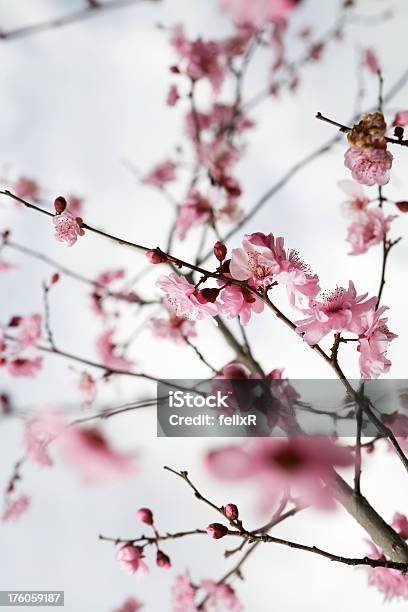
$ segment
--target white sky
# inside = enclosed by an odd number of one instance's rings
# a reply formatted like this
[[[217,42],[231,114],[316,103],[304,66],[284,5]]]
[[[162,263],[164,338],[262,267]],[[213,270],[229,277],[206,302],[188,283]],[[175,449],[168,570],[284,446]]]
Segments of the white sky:
[[[215,0],[164,0],[159,5],[144,4],[36,36],[0,44],[0,166],[3,174],[32,176],[48,189],[50,197],[70,191],[86,196],[86,221],[139,242],[163,245],[171,211],[157,194],[138,185],[122,162],[127,159],[143,170],[170,154],[180,135],[182,108],[169,109],[163,104],[172,79],[167,68],[172,61],[166,35],[155,26],[159,22],[167,26],[183,21],[189,35],[219,36],[228,31],[228,21],[219,14]],[[152,567],[151,575],[141,586],[121,572],[114,560],[114,547],[97,541],[97,534],[136,537],[140,530],[133,513],[140,505],[153,507],[160,528],[170,531],[204,526],[216,518],[194,500],[183,484],[161,470],[163,464],[189,470],[203,490],[220,503],[236,501],[254,524],[258,522],[252,488],[225,489],[206,475],[200,462],[211,441],[156,439],[152,409],[110,420],[110,437],[125,448],[137,448],[142,458],[140,473],[134,480],[116,484],[110,489],[85,489],[61,463],[51,471],[28,466],[21,488],[34,498],[31,511],[16,525],[1,525],[0,589],[65,589],[66,611],[109,612],[131,593],[146,602],[147,611],[167,612],[169,586],[178,572],[190,566],[194,579],[217,578],[230,566],[221,558],[225,545],[204,539],[172,543],[165,547],[175,566],[169,573]],[[298,159],[333,135],[330,127],[312,119],[317,109],[345,121],[352,114],[356,88],[356,52],[361,45],[377,49],[388,88],[405,69],[406,54],[402,52],[408,9],[405,1],[361,0],[360,14],[375,13],[393,4],[398,18],[376,27],[351,26],[344,44],[331,46],[322,63],[305,70],[298,95],[262,104],[253,115],[260,127],[251,136],[247,160],[239,166],[244,189],[243,206],[248,207]],[[302,253],[327,288],[353,280],[360,292],[376,292],[379,279],[380,247],[359,258],[346,257],[346,220],[341,214],[338,180],[348,178],[342,163],[343,145],[298,174],[245,229],[274,232]],[[365,573],[292,551],[265,546],[248,564],[239,590],[246,610],[296,612],[301,608],[321,612],[366,608],[376,612],[383,608],[381,595],[366,586]],[[124,266],[132,276],[146,264],[143,257],[89,235],[69,250],[54,241],[49,223],[39,216],[19,211],[4,198],[0,202],[0,227],[12,227],[15,239],[47,253],[68,266],[92,277],[107,267]],[[309,349],[265,312],[247,330],[264,368],[285,367],[289,377],[326,377],[331,374]],[[100,323],[89,313],[87,292],[70,279],[64,279],[52,294],[52,322],[59,347],[92,357]],[[310,512],[281,526],[275,533],[352,556],[365,554],[364,534],[340,508],[333,516]],[[41,285],[50,269],[10,252],[7,258],[21,265],[17,272],[0,277],[0,321],[5,321],[13,314],[41,311]],[[75,378],[67,363],[49,358],[43,375],[34,381],[11,381],[0,371],[0,388],[11,390],[22,405],[39,406],[77,400],[73,386]],[[407,294],[404,282],[407,248],[404,240],[393,253],[383,303],[391,305],[390,327],[400,335],[390,350],[394,377],[406,378]],[[140,368],[166,378],[206,376],[208,372],[187,349],[152,342],[149,332],[141,334],[133,352]],[[387,519],[407,507],[408,495],[401,483],[402,469],[389,453],[380,453],[371,460],[364,486],[368,496]],[[80,0],[0,0],[0,25],[6,29],[79,7]],[[339,1],[306,0],[294,19],[294,30],[309,24],[323,32],[334,20]],[[4,483],[21,451],[21,423],[1,422],[0,437],[0,483]],[[210,325],[204,323],[197,343],[217,367],[232,358]],[[120,382],[105,396],[109,401],[155,393],[152,384]],[[406,151],[397,151],[389,195],[406,199],[404,176]],[[261,58],[248,82],[247,95],[259,90],[266,65]],[[139,286],[143,295],[154,296],[155,267]],[[177,254],[187,254],[198,238],[197,232],[186,245],[177,245]],[[367,105],[375,101],[375,84],[367,78]],[[357,374],[355,356],[349,355],[346,369],[351,376]],[[407,232],[407,219],[399,219],[394,226],[398,235]],[[391,106],[405,108],[406,88]],[[130,317],[121,331],[122,337],[134,322]],[[403,604],[391,603],[388,610],[402,609]]]

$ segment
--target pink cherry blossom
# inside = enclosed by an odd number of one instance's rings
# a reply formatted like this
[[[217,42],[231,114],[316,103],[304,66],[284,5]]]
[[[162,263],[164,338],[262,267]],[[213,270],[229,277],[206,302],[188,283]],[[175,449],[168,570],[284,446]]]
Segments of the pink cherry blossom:
[[[220,313],[225,315],[229,320],[238,316],[242,325],[246,326],[251,318],[252,312],[259,313],[263,311],[264,305],[262,301],[251,293],[250,291],[235,285],[227,285],[222,291],[220,296],[221,302],[219,306]]]
[[[201,588],[205,590],[209,596],[209,602],[217,607],[219,606],[226,610],[233,612],[239,612],[242,610],[242,606],[234,590],[230,585],[223,583],[219,584],[211,580],[203,580],[201,583]]]
[[[45,418],[34,418],[25,422],[24,431],[24,444],[27,457],[31,460],[43,466],[52,466],[54,463],[48,453],[48,445],[54,438],[56,434],[52,430],[49,424],[49,420]]]
[[[139,579],[143,578],[148,573],[148,569],[143,560],[144,556],[142,547],[132,545],[128,543],[121,546],[118,551],[116,557],[123,571],[129,575],[133,575],[136,574]]]
[[[177,25],[173,30],[171,39],[171,43],[178,54],[181,64],[181,69],[194,81],[205,78],[209,81],[216,92],[220,89],[226,74],[227,69],[226,60],[222,45],[214,41],[204,41],[200,38],[190,42],[185,36],[183,29],[181,25]]]
[[[81,217],[83,213],[83,210],[84,198],[79,197],[71,194],[67,198],[67,210],[71,213],[73,217],[78,218],[76,217]]]
[[[137,612],[143,608],[143,604],[142,604],[137,600],[133,597],[129,597],[121,606],[113,611],[114,612]]]
[[[188,575],[186,574],[176,576],[172,589],[172,612],[197,612],[198,609],[195,603],[196,591],[195,587],[192,584]]]
[[[272,234],[266,235],[259,232],[244,236],[243,248],[232,250],[230,269],[232,276],[239,280],[248,280],[256,287],[266,288],[275,283],[280,283],[286,286],[289,297],[292,304],[304,297],[313,298],[319,291],[318,279],[317,275],[312,275],[309,268],[300,258],[297,252],[293,250],[286,251],[284,247],[284,239],[280,237],[275,238]]]
[[[287,18],[298,3],[298,0],[252,0],[249,2],[246,0],[220,0],[221,7],[237,25],[243,25],[248,24],[256,28],[262,28],[266,22],[279,20]]]
[[[9,502],[2,516],[2,521],[4,522],[17,521],[23,513],[26,512],[30,505],[30,500],[27,495],[19,495],[21,496],[10,502]]]
[[[199,295],[194,286],[188,282],[185,278],[174,273],[167,276],[161,275],[155,284],[166,294],[165,302],[170,311],[174,312],[179,317],[184,317],[201,320],[206,317],[214,317],[218,312],[218,308],[216,304],[201,300]]]
[[[336,444],[327,438],[299,436],[287,439],[281,438],[265,438],[254,440],[245,447],[233,445],[210,452],[207,458],[207,464],[212,474],[225,479],[238,479],[251,478],[258,482],[262,495],[261,508],[265,511],[271,508],[280,494],[289,487],[302,495],[303,502],[325,509],[334,508],[333,494],[328,485],[333,466],[349,466],[353,461],[351,450]]]
[[[356,215],[355,221],[349,226],[347,239],[353,248],[349,255],[356,255],[364,253],[372,246],[377,244],[383,241],[389,231],[391,222],[397,216],[391,215],[385,217],[382,209],[378,207],[362,211]]]
[[[346,151],[344,160],[345,166],[351,170],[353,178],[360,183],[369,186],[377,185],[382,186],[389,182],[391,165],[392,167],[393,156],[390,152],[382,148],[363,149],[358,147],[351,147]]]
[[[279,264],[277,258],[277,252],[281,252],[283,248],[283,238],[276,238],[271,234],[268,235],[258,232],[250,235],[245,235],[242,248],[233,249],[230,266],[230,271],[233,277],[238,280],[250,280],[256,288],[260,287],[265,288],[269,286],[274,282],[273,275],[279,271]]]
[[[364,328],[363,316],[374,310],[377,300],[375,296],[365,301],[367,294],[361,295],[357,295],[353,282],[349,281],[349,288],[338,287],[332,292],[328,292],[321,295],[320,299],[314,299],[309,301],[309,308],[301,311],[307,316],[302,320],[296,321],[297,328],[299,333],[304,334],[304,340],[311,345],[315,345],[325,336],[331,331],[339,332],[344,331],[360,334]]]
[[[84,235],[84,230],[79,225],[75,217],[68,211],[64,211],[63,213],[55,215],[53,218],[53,222],[55,231],[55,236],[58,241],[66,243],[68,247],[71,246],[77,241],[78,237]]]
[[[404,110],[406,111],[401,111],[396,114],[393,122],[393,126],[398,126],[405,127],[408,123],[408,110]]]
[[[105,288],[107,287],[116,280],[124,279],[125,275],[125,271],[122,267],[118,269],[106,270],[98,275],[95,280],[95,285],[100,288]]]
[[[17,181],[14,186],[14,191],[17,196],[22,199],[35,200],[39,199],[40,188],[36,181],[27,177],[21,176]]]
[[[363,327],[360,333],[359,344],[358,349],[360,353],[359,363],[361,374],[365,379],[377,378],[382,374],[388,372],[391,366],[391,363],[386,356],[389,343],[398,336],[389,331],[387,326],[388,318],[381,317],[388,308],[384,306],[375,311],[371,309],[365,313],[362,318]]]
[[[16,336],[16,343],[13,349],[14,354],[18,354],[27,349],[34,347],[41,336],[41,316],[37,314],[21,317],[18,326],[18,333]]]
[[[361,185],[360,184],[350,180],[342,180],[338,182],[338,185],[342,190],[349,198],[343,204],[345,213],[348,214],[353,215],[357,213],[366,209],[369,203],[369,198],[367,198]]]
[[[206,223],[215,215],[210,200],[202,195],[197,190],[191,190],[186,199],[180,206],[176,224],[178,236],[181,240],[184,240],[189,229],[194,225]]]
[[[135,455],[118,451],[113,449],[101,431],[95,427],[62,426],[58,438],[58,444],[67,463],[77,471],[84,482],[105,483],[113,480],[119,477],[132,475],[135,471]]]
[[[173,312],[169,312],[169,316],[167,319],[163,318],[155,318],[151,320],[151,328],[154,335],[158,338],[163,338],[168,339],[178,344],[186,344],[186,338],[196,337],[195,322],[185,318],[176,316]]]
[[[143,183],[162,189],[164,187],[169,183],[174,181],[177,177],[176,173],[177,165],[173,161],[169,160],[165,160],[152,168],[149,173],[144,176],[142,180]]]
[[[116,353],[116,346],[113,341],[114,329],[108,329],[101,334],[97,340],[96,344],[96,348],[102,363],[107,369],[120,370],[128,370],[132,367],[132,363],[127,358]]]
[[[375,587],[384,594],[384,601],[390,601],[394,599],[408,599],[408,577],[404,575],[401,571],[381,567],[373,568],[365,568],[368,573],[368,584]],[[367,556],[372,559],[377,559],[386,560],[386,558],[372,541],[368,541],[371,551]]]
[[[313,298],[319,293],[320,289],[318,276],[312,274],[308,265],[304,263],[297,252],[292,249],[286,252],[283,249],[283,241],[282,244],[282,252],[279,258],[279,270],[275,275],[275,279],[278,283],[286,286],[287,293],[291,304],[301,303],[304,297],[309,298]]]
[[[7,362],[7,370],[9,374],[15,377],[32,377],[36,375],[41,369],[43,360],[42,357],[26,358],[18,357],[20,358],[13,359]]]
[[[17,268],[18,267],[14,264],[8,262],[3,259],[0,259],[0,272],[6,272],[13,269]]]

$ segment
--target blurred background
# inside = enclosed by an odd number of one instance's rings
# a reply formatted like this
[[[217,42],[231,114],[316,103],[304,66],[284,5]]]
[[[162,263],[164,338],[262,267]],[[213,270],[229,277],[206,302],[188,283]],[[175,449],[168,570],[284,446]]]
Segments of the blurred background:
[[[7,187],[20,176],[33,177],[44,189],[50,205],[56,195],[74,193],[85,198],[85,221],[133,241],[163,246],[174,211],[159,193],[140,184],[129,165],[145,173],[157,162],[174,155],[183,135],[183,103],[171,109],[165,103],[169,85],[175,81],[168,68],[175,60],[167,29],[182,21],[189,37],[218,38],[232,32],[231,22],[220,12],[217,0],[166,0],[137,4],[38,35],[0,41],[0,173]],[[132,594],[145,603],[146,611],[170,611],[169,594],[174,577],[188,567],[194,580],[219,578],[235,561],[223,559],[224,544],[201,538],[168,543],[164,549],[174,562],[171,571],[159,570],[149,556],[150,575],[140,584],[120,571],[112,544],[98,541],[98,534],[132,538],[142,531],[135,517],[135,509],[146,505],[154,510],[159,530],[169,531],[203,527],[216,518],[195,500],[184,484],[161,468],[164,464],[188,470],[199,487],[220,504],[233,501],[254,526],[263,518],[257,514],[255,489],[247,485],[226,487],[207,476],[202,461],[205,451],[223,440],[157,439],[154,408],[114,417],[104,424],[116,446],[140,454],[138,476],[107,487],[87,487],[59,460],[53,469],[25,465],[20,489],[32,497],[32,507],[16,524],[0,524],[0,589],[65,590],[65,610],[110,611]],[[335,134],[331,127],[313,119],[317,110],[346,123],[353,114],[360,81],[358,69],[362,48],[374,48],[381,61],[387,91],[407,68],[404,47],[408,10],[406,0],[359,0],[358,15],[375,16],[391,8],[395,17],[377,21],[358,20],[347,27],[343,41],[331,43],[321,60],[303,68],[298,92],[263,101],[251,114],[258,126],[250,133],[248,149],[237,171],[243,187],[242,206],[247,210],[294,164]],[[346,229],[350,221],[342,213],[341,202],[345,199],[336,182],[349,177],[343,162],[344,142],[300,171],[229,243],[237,247],[244,232],[260,231],[284,236],[287,245],[298,249],[328,290],[353,280],[359,293],[378,291],[381,255],[380,245],[359,258],[347,256]],[[383,609],[382,595],[367,586],[365,571],[336,565],[315,556],[266,545],[244,566],[244,581],[233,581],[246,610],[296,612],[302,607],[319,612],[352,610],[365,606],[373,612]],[[130,279],[147,268],[144,256],[89,234],[71,249],[55,241],[50,222],[2,197],[0,201],[0,229],[12,228],[13,238],[92,278],[106,269],[124,267]],[[158,311],[156,305],[123,317],[117,333],[124,338],[140,327],[131,355],[142,370],[163,378],[200,378],[211,374],[190,349],[154,339],[145,322]],[[332,375],[323,363],[266,311],[251,322],[247,331],[257,357],[266,370],[283,367],[289,378],[325,378]],[[100,321],[91,313],[89,290],[65,276],[51,293],[51,322],[59,348],[95,359],[95,340],[102,330]],[[50,355],[40,376],[33,379],[10,379],[0,368],[0,390],[11,394],[17,406],[29,411],[51,406],[79,406],[75,365]],[[365,534],[340,507],[329,515],[310,510],[276,528],[276,534],[353,557],[366,554]],[[7,322],[12,315],[43,312],[42,282],[49,279],[52,268],[9,250],[4,256],[18,268],[0,275],[0,322]],[[407,242],[402,240],[391,256],[383,303],[390,306],[390,328],[400,336],[391,345],[392,378],[407,377],[405,348],[408,334],[406,276]],[[407,507],[408,489],[401,485],[402,469],[392,454],[381,448],[367,461],[363,483],[369,499],[387,520]],[[0,0],[0,28],[6,31],[80,8],[83,0]],[[297,33],[307,25],[316,33],[325,32],[336,21],[341,1],[305,0],[290,20],[289,54],[295,58],[300,44]],[[0,483],[6,483],[22,450],[22,424],[18,418],[0,421]],[[155,396],[155,384],[121,379],[105,387],[99,398],[102,405]],[[198,347],[218,369],[233,357],[209,322],[199,324]],[[387,196],[407,200],[405,179],[406,150],[397,151]],[[250,97],[264,86],[271,58],[262,50],[249,73],[244,94]],[[159,297],[154,283],[161,271],[152,265],[135,288],[145,298]],[[184,243],[175,242],[172,252],[184,258],[195,249],[200,233],[194,229]],[[377,79],[364,73],[364,107],[374,106],[377,95]],[[352,349],[343,356],[347,375],[358,376],[357,360]],[[408,108],[406,87],[391,101],[390,111]],[[407,234],[408,221],[400,217],[394,224],[395,237]],[[389,610],[403,609],[404,603],[387,603]],[[174,198],[184,191],[174,184]]]

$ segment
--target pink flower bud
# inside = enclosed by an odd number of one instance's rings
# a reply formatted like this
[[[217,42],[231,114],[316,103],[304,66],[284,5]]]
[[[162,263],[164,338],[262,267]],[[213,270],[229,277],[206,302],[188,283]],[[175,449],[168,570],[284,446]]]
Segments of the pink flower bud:
[[[155,264],[159,264],[167,262],[168,260],[167,256],[158,249],[152,249],[154,250],[149,250],[146,252],[146,256],[150,262],[150,263]]]
[[[153,525],[154,520],[153,519],[153,514],[151,510],[147,508],[140,508],[136,513],[138,519],[142,522],[148,525]]]
[[[213,251],[216,258],[221,262],[225,259],[227,252],[227,247],[221,241],[217,241],[214,245]]]
[[[67,203],[66,199],[62,196],[60,196],[55,199],[54,203],[54,207],[56,212],[56,214],[61,214],[66,209]]]
[[[239,513],[237,506],[234,504],[230,503],[225,506],[224,511],[225,516],[230,520],[234,521],[238,519]]]
[[[58,273],[54,273],[51,278],[51,285],[53,285],[59,282],[60,277]]]
[[[208,524],[207,531],[208,535],[212,538],[214,539],[218,539],[222,538],[227,535],[228,531],[228,528],[222,524],[218,523],[213,523],[209,525]]]
[[[157,553],[156,558],[156,562],[157,566],[165,569],[169,569],[171,566],[171,562],[169,557],[164,553],[160,550],[158,550]]]
[[[404,201],[399,201],[401,202],[396,202],[396,205],[399,211],[404,213],[408,212],[408,202]]]

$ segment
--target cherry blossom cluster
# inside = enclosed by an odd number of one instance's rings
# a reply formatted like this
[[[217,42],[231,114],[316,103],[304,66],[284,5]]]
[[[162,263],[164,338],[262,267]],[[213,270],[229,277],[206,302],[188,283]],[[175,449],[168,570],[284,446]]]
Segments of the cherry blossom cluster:
[[[332,292],[320,293],[319,279],[300,258],[296,251],[285,249],[283,238],[275,238],[272,234],[266,235],[259,232],[245,236],[242,248],[232,249],[231,259],[225,259],[226,252],[222,251],[220,264],[216,271],[220,274],[219,287],[199,289],[197,285],[190,284],[186,278],[175,273],[160,277],[156,284],[166,294],[164,299],[167,309],[174,313],[174,317],[198,320],[222,314],[228,319],[239,317],[243,326],[247,325],[253,313],[260,313],[264,309],[265,299],[276,286],[283,285],[286,289],[290,303],[305,317],[294,322],[298,332],[310,346],[316,345],[332,331],[336,334],[349,333],[356,337],[361,375],[365,378],[376,378],[390,369],[391,364],[387,356],[388,344],[398,336],[388,330],[385,306],[377,308],[378,298],[374,296],[366,300],[368,294],[358,295],[352,280],[347,288],[338,287]],[[219,256],[219,245],[215,245],[215,254]]]

